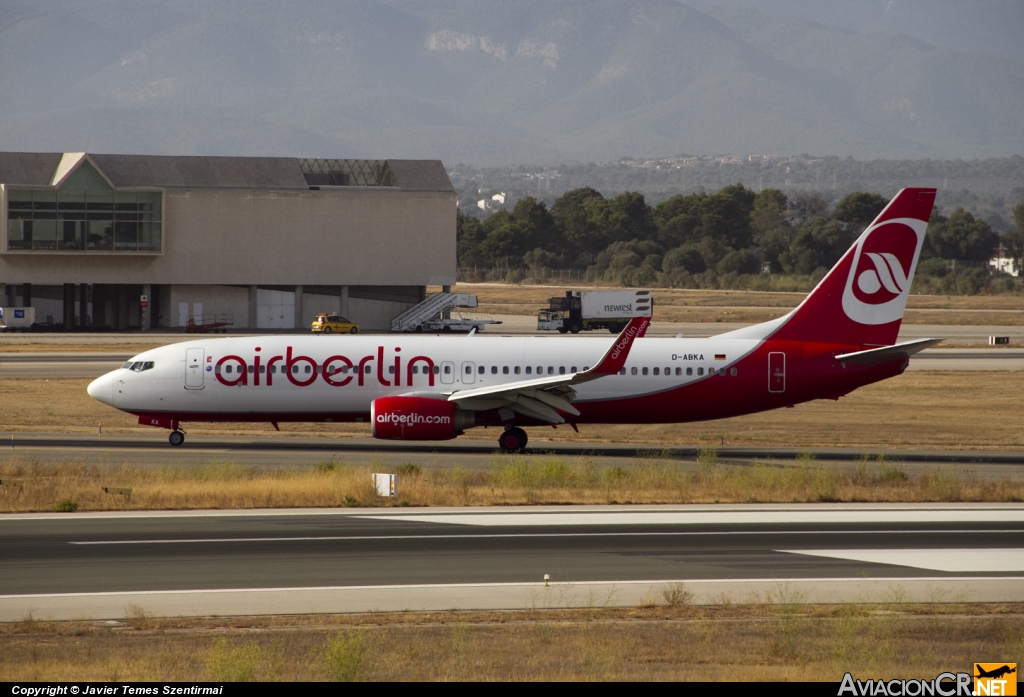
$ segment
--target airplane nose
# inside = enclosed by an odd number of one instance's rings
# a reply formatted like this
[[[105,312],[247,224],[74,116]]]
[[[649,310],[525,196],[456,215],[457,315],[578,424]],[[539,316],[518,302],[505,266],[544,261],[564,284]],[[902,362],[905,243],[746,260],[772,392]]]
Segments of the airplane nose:
[[[91,382],[87,389],[89,396],[105,404],[112,405],[113,379],[113,373],[108,373]]]

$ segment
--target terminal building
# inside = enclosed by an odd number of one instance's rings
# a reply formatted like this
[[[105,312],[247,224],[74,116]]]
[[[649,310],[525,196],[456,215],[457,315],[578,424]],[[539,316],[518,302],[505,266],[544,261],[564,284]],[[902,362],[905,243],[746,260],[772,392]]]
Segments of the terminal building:
[[[236,329],[307,329],[317,313],[339,312],[367,330],[387,330],[391,318],[424,299],[427,285],[450,286],[456,276],[456,196],[441,161],[162,156],[0,152],[0,306],[34,306],[37,324],[82,331],[177,328],[215,316]]]

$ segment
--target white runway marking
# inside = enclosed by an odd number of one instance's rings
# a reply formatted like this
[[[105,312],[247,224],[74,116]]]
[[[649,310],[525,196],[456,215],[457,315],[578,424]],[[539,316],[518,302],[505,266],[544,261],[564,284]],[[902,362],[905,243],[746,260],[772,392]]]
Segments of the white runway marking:
[[[870,509],[758,510],[635,512],[566,513],[483,513],[390,515],[384,516],[359,516],[367,519],[464,525],[490,527],[497,526],[527,527],[534,526],[647,525],[791,524],[942,523],[999,523],[1024,522],[1024,508],[964,509]]]
[[[69,541],[68,544],[85,546],[167,544],[271,542],[334,541],[374,541],[460,539],[548,538],[562,538],[657,537],[752,536],[807,535],[840,535],[863,534],[863,531],[835,530],[803,530],[785,531],[773,530],[769,531],[702,531],[698,532],[680,531],[597,532],[587,533],[537,533],[418,535],[317,536],[275,537],[201,538],[119,540]],[[1015,530],[980,530],[976,529],[948,530],[874,530],[869,532],[876,535],[963,534],[1021,534]]]
[[[819,550],[777,550],[788,553],[873,563],[894,565],[938,571],[957,573],[970,572],[1017,572],[1024,571],[1024,549],[988,548],[990,549],[889,549],[883,550],[869,549]]]

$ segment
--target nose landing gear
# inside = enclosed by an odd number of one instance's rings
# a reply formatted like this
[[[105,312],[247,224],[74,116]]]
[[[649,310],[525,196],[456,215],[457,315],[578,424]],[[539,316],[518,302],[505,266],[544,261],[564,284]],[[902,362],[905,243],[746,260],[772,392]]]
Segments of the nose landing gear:
[[[526,432],[522,429],[517,427],[507,428],[498,440],[499,449],[504,452],[509,453],[518,453],[524,451],[528,440]]]
[[[183,432],[179,430],[175,430],[170,433],[169,438],[169,443],[173,446],[180,446],[185,441],[185,436]]]

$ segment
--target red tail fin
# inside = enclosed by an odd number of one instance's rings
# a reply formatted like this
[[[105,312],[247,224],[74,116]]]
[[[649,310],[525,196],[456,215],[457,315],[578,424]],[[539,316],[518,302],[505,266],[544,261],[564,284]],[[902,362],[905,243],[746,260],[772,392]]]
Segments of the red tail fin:
[[[936,193],[935,189],[907,188],[900,191],[810,294],[771,335],[774,339],[824,342],[866,346],[892,345],[896,341]]]

